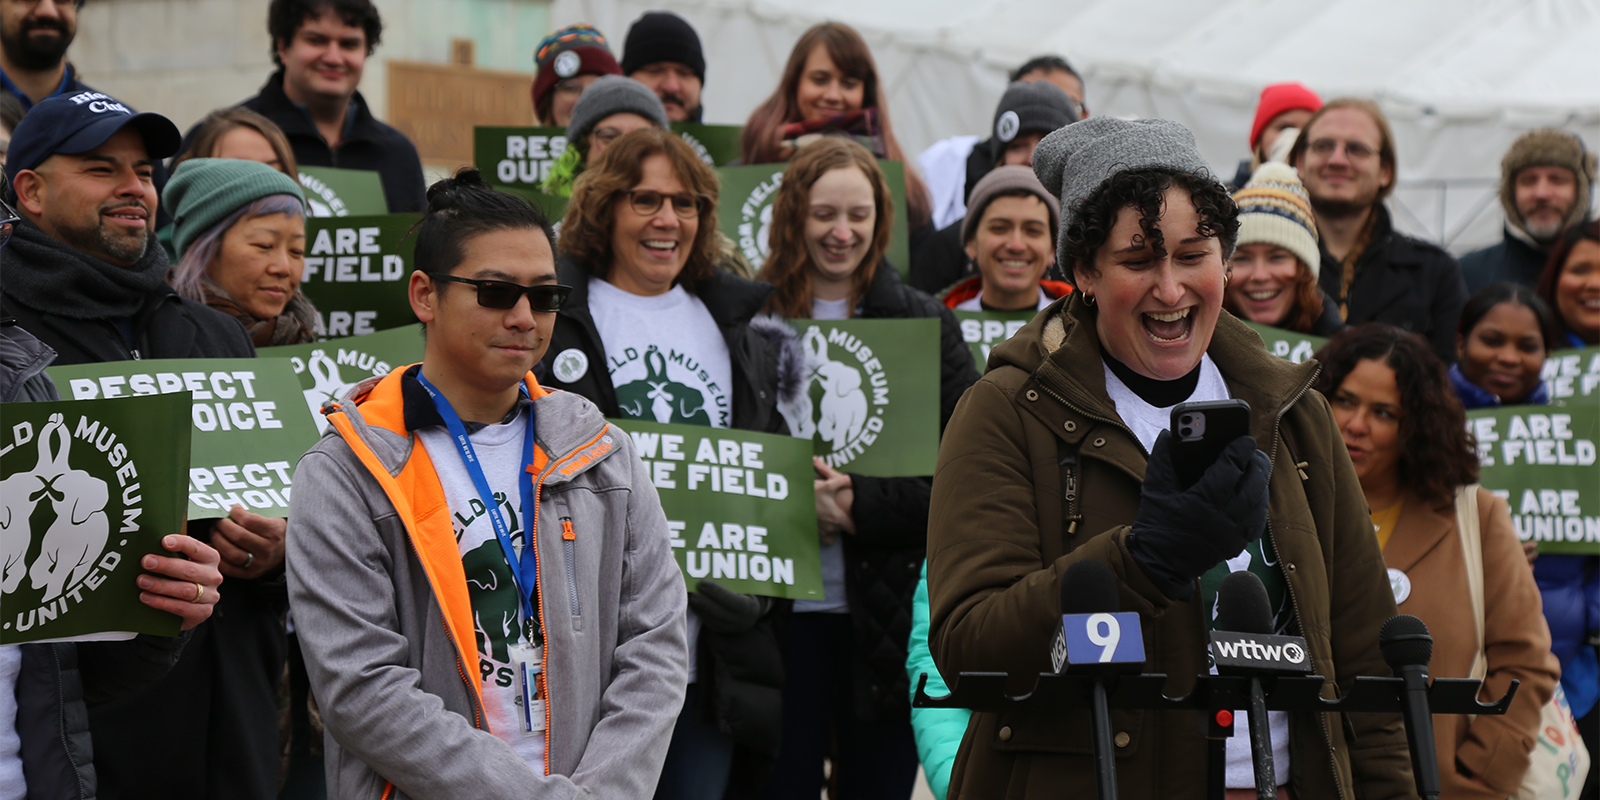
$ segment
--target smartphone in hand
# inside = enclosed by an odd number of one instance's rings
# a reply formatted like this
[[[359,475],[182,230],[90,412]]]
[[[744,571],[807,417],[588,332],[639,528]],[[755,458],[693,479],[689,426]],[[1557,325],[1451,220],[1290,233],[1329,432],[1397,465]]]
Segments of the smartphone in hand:
[[[1235,439],[1250,433],[1250,408],[1248,402],[1238,399],[1177,404],[1171,412],[1171,451],[1176,476],[1184,489],[1191,487],[1216,460],[1223,450]]]

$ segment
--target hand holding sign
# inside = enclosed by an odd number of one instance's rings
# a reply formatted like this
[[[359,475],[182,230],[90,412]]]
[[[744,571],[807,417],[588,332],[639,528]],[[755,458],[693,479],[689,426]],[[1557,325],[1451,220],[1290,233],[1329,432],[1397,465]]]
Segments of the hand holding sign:
[[[139,598],[146,606],[177,615],[182,619],[181,630],[187,631],[209,618],[213,607],[220,599],[219,587],[224,579],[218,570],[219,556],[215,549],[187,535],[168,535],[163,538],[162,545],[167,550],[185,555],[188,559],[147,555],[141,561],[143,568],[156,575],[145,574],[138,577],[137,584],[141,591]]]
[[[223,575],[237,579],[253,579],[279,567],[284,560],[284,546],[287,520],[283,518],[268,518],[246,510],[240,504],[230,508],[229,517],[216,520],[211,528],[211,544],[218,552],[221,558],[219,568]]]
[[[821,478],[814,480],[819,537],[823,545],[831,545],[841,532],[855,534],[855,527],[852,515],[853,499],[853,484],[851,476],[839,472],[830,467],[820,457],[813,457],[814,466]]]

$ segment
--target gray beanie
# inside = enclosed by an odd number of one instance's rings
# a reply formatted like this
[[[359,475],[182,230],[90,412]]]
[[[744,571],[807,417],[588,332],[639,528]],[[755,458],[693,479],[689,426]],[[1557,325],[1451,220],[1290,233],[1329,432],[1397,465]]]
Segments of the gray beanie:
[[[991,132],[997,144],[997,157],[1007,144],[1019,135],[1027,133],[1049,133],[1079,120],[1082,113],[1074,100],[1061,88],[1047,81],[1017,82],[1010,83],[997,106]]]
[[[1199,152],[1193,134],[1177,122],[1157,119],[1125,120],[1107,116],[1097,116],[1069,125],[1049,135],[1040,142],[1033,155],[1033,170],[1045,188],[1060,199],[1061,216],[1057,242],[1058,260],[1066,252],[1064,238],[1066,231],[1078,217],[1074,205],[1086,199],[1115,174],[1129,170],[1162,167],[1212,178],[1211,168]]]
[[[567,132],[568,142],[576,142],[589,133],[598,122],[616,113],[634,113],[650,121],[662,129],[668,128],[669,123],[662,103],[653,91],[636,80],[618,75],[604,75],[585,88],[573,109]]]
[[[1059,218],[1059,207],[1056,198],[1044,188],[1030,169],[1021,165],[999,166],[984,176],[974,187],[968,201],[967,210],[962,229],[962,241],[967,242],[974,236],[983,214],[990,202],[1000,195],[1018,191],[1025,191],[1038,197],[1047,206],[1050,225],[1057,225]]]

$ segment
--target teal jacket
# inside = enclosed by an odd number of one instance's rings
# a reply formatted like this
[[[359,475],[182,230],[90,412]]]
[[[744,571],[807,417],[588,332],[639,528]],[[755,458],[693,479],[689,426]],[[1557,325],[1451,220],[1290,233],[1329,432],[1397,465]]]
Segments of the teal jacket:
[[[927,782],[937,800],[945,800],[954,762],[967,727],[971,712],[965,709],[913,708],[911,716],[918,753]],[[924,692],[933,697],[945,695],[949,691],[934,663],[928,644],[929,616],[926,562],[914,596],[912,626],[909,637],[906,665],[913,700],[921,673],[929,676]]]

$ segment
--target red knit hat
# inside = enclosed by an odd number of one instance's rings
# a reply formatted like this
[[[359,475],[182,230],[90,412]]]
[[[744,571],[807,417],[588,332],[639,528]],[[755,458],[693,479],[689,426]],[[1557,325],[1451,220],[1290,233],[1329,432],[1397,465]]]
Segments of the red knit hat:
[[[1313,91],[1299,82],[1285,82],[1266,86],[1262,91],[1250,133],[1249,143],[1252,150],[1256,148],[1267,125],[1277,116],[1287,111],[1302,109],[1316,113],[1323,105],[1322,99]]]
[[[559,30],[542,40],[535,53],[537,72],[531,94],[536,110],[541,99],[550,93],[560,80],[584,74],[605,75],[623,75],[621,68],[610,51],[607,41],[601,33],[590,25],[578,23]]]

